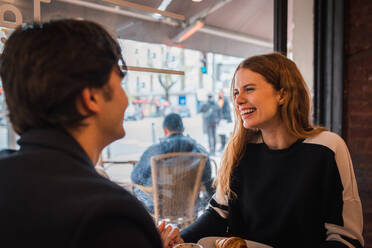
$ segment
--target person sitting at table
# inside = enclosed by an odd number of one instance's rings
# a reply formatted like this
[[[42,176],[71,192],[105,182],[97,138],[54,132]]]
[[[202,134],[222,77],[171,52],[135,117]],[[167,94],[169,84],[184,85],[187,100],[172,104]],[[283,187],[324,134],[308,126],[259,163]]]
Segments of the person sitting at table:
[[[163,224],[157,229],[151,217],[139,201],[126,190],[101,176],[93,169],[103,148],[115,140],[122,138],[126,134],[123,125],[124,113],[129,102],[121,84],[125,75],[119,66],[119,61],[125,66],[119,45],[101,26],[89,21],[67,20],[59,20],[43,23],[24,24],[15,30],[6,43],[0,62],[0,73],[12,127],[19,135],[20,150],[2,152],[0,158],[1,171],[0,204],[0,242],[3,247],[126,247],[163,248],[158,229],[164,237],[164,248],[171,244],[163,235],[172,236],[173,230]]]
[[[131,174],[131,179],[133,183],[149,187],[152,187],[152,178],[150,161],[152,156],[163,154],[177,152],[191,152],[207,154],[207,150],[189,136],[183,134],[184,130],[184,127],[182,119],[177,113],[170,113],[163,119],[163,127],[165,138],[158,143],[151,146],[145,150],[137,164],[135,166]],[[206,206],[214,192],[212,185],[213,179],[211,179],[211,169],[210,160],[208,159],[205,166],[202,177],[202,182],[206,190],[206,195],[197,199],[196,209],[200,210]],[[154,209],[152,194],[148,194],[135,187],[134,187],[133,192],[145,205],[152,214]]]
[[[194,242],[206,236],[236,236],[266,244],[273,247],[288,248],[294,247],[309,248],[319,247],[324,248],[361,248],[364,244],[362,235],[363,223],[362,208],[348,148],[342,138],[322,127],[316,127],[310,123],[310,97],[306,84],[295,63],[278,53],[252,56],[240,63],[235,72],[231,87],[231,93],[234,100],[236,120],[235,128],[224,154],[216,181],[217,188],[207,210],[192,224],[181,232],[181,236],[185,242]]]

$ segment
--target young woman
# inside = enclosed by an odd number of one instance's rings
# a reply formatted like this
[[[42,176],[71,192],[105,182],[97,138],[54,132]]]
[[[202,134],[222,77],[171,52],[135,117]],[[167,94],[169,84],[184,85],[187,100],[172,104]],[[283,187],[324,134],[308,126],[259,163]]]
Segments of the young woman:
[[[362,209],[349,152],[343,140],[339,136],[320,127],[313,126],[310,122],[310,98],[306,84],[295,64],[281,54],[273,53],[249,58],[243,61],[237,68],[232,82],[231,91],[235,107],[236,121],[233,134],[226,149],[216,181],[217,190],[207,210],[196,222],[181,232],[181,236],[185,242],[195,242],[204,237],[211,236],[237,236],[276,247],[363,247],[362,228],[363,224]]]

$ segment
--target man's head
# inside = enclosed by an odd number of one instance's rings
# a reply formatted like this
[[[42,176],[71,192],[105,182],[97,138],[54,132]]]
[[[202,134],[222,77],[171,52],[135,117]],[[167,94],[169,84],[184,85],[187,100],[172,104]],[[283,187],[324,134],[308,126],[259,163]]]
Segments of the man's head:
[[[219,98],[223,98],[224,97],[224,93],[223,89],[220,89],[219,94],[218,92]]]
[[[168,136],[175,133],[182,133],[184,130],[182,119],[179,115],[175,113],[171,113],[166,116],[163,121],[163,128],[166,136]]]
[[[213,101],[213,95],[214,94],[210,93],[208,95],[208,101]]]
[[[41,24],[27,24],[16,29],[6,42],[0,63],[0,73],[2,80],[9,112],[9,117],[16,132],[20,134],[29,129],[34,128],[59,127],[74,128],[80,126],[82,121],[95,113],[90,107],[85,111],[79,111],[76,100],[81,96],[84,89],[95,90],[100,90],[105,100],[110,101],[113,95],[113,91],[109,83],[114,71],[121,79],[124,75],[118,67],[118,60],[123,61],[120,48],[116,41],[99,25],[89,21],[67,20],[59,20]]]

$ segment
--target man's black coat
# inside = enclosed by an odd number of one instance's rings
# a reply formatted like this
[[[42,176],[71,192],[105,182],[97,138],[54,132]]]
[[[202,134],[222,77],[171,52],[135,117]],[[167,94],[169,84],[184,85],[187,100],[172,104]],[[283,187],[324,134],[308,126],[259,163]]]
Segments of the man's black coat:
[[[80,145],[68,133],[61,129],[46,129],[42,130],[31,130],[24,133],[19,141],[20,150],[0,157],[0,243],[2,247],[91,247],[162,247],[160,238],[153,221],[139,201],[122,188],[97,174],[91,161]]]

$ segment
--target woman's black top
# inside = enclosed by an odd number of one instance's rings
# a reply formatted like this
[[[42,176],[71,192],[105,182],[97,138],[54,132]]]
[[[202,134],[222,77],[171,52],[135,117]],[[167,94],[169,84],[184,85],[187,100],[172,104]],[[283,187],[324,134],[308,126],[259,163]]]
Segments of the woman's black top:
[[[236,194],[236,198],[229,199],[217,191],[204,214],[193,224],[180,233],[186,242],[196,241],[203,237],[210,236],[238,236],[245,239],[260,242],[275,247],[363,247],[362,229],[363,225],[362,209],[352,164],[348,150],[343,140],[336,134],[326,131],[318,135],[304,140],[299,140],[288,148],[281,150],[271,150],[264,143],[248,144],[243,158],[233,172],[231,180],[231,188]]]

